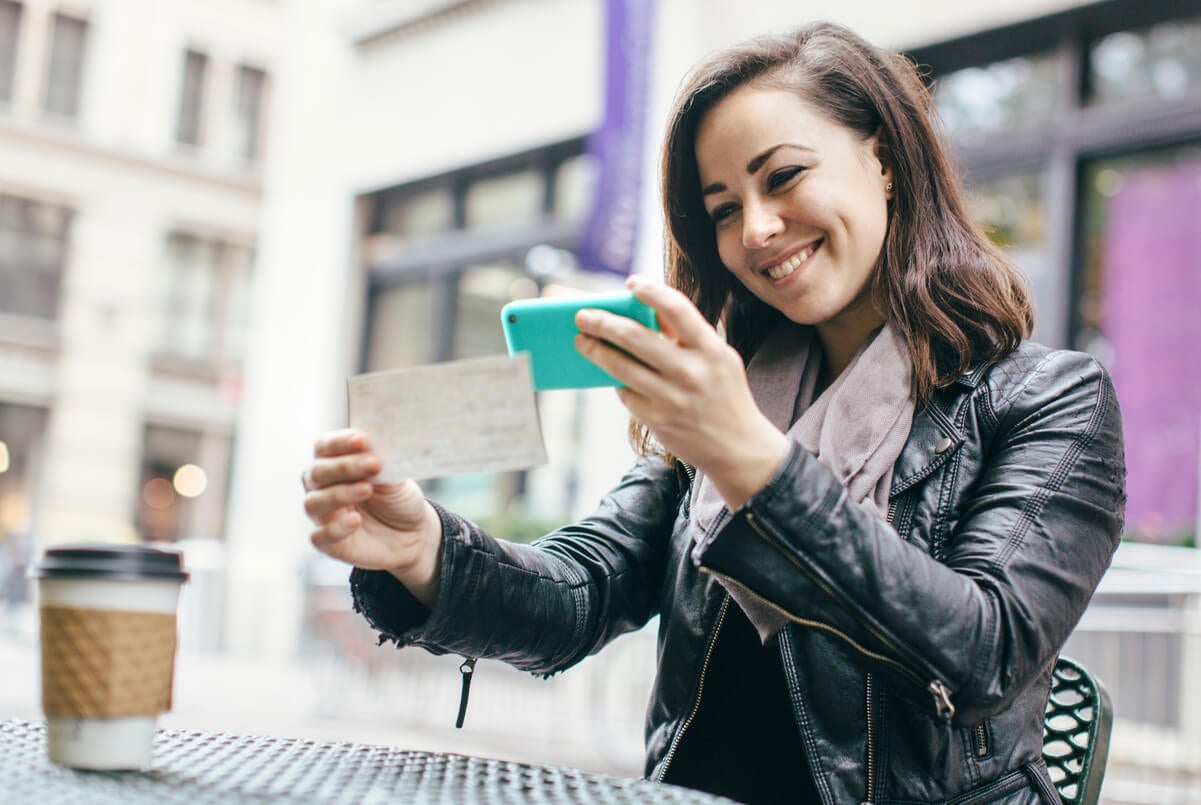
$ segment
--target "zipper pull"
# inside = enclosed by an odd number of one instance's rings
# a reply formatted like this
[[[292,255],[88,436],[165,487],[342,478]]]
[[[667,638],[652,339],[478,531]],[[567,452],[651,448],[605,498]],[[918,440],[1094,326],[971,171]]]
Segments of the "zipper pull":
[[[461,697],[455,727],[462,728],[464,722],[469,695],[471,681],[474,671],[477,658],[466,658],[459,668],[462,678]]]
[[[928,689],[933,696],[936,713],[939,717],[949,721],[954,716],[956,709],[950,698],[950,690],[944,683],[939,680],[934,680],[929,684]]]

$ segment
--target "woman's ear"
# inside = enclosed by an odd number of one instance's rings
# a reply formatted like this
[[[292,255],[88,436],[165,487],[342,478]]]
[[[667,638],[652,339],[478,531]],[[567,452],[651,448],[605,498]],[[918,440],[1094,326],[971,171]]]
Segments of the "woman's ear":
[[[874,154],[880,165],[881,179],[887,199],[892,200],[894,193],[893,161],[891,151],[882,129],[877,129],[873,137],[873,146]]]

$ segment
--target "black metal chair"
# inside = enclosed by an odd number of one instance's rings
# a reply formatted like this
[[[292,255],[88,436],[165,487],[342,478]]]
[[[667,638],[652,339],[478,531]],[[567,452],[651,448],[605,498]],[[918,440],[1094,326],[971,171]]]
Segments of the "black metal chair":
[[[1065,805],[1094,805],[1098,802],[1108,756],[1113,717],[1113,707],[1108,693],[1100,681],[1076,661],[1062,656],[1055,663],[1050,693],[1044,719],[1044,744],[1043,753],[1053,781]]]

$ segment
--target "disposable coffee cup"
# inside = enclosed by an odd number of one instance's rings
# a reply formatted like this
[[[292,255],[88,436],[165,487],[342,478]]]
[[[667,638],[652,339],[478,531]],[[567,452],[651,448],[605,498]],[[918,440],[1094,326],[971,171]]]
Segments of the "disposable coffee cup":
[[[47,748],[50,761],[71,768],[98,770],[135,770],[149,767],[158,715],[171,709],[176,643],[176,615],[181,584],[188,578],[179,553],[138,546],[89,544],[49,548],[31,573],[38,581],[40,638],[42,662],[42,704],[47,722]]]

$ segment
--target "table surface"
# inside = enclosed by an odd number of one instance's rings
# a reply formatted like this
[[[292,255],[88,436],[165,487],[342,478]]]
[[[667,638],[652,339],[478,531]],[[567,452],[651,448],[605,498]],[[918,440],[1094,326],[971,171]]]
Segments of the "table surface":
[[[156,735],[152,768],[143,772],[88,772],[62,768],[47,761],[44,723],[0,720],[0,802],[51,804],[56,803],[220,803],[224,805],[241,802],[336,803],[521,803],[694,803],[704,805],[731,801],[687,789],[557,767],[547,767],[461,755],[410,751],[380,746],[162,729]]]

